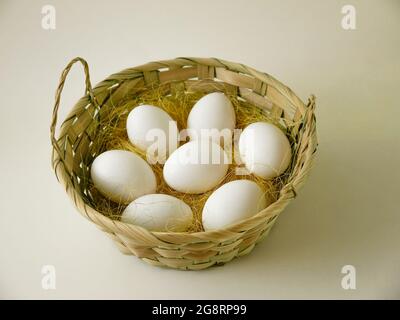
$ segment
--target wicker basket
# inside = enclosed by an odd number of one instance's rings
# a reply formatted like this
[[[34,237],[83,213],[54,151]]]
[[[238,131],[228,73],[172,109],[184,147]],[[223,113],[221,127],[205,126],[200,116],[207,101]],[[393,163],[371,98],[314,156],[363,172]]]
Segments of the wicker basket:
[[[51,140],[53,148],[52,164],[58,179],[82,215],[90,220],[111,237],[123,253],[135,255],[150,264],[188,270],[204,269],[217,264],[223,264],[235,258],[249,253],[259,241],[267,235],[279,214],[296,195],[297,191],[305,180],[312,164],[317,145],[314,95],[310,97],[307,106],[287,87],[269,75],[240,64],[213,58],[179,58],[172,60],[153,62],[113,74],[92,89],[87,62],[81,58],[75,58],[67,66],[62,73],[56,96],[51,126]],[[290,128],[289,134],[295,139],[293,163],[287,183],[281,189],[278,200],[262,211],[250,218],[222,230],[190,233],[152,232],[137,226],[110,219],[93,208],[87,200],[87,192],[81,182],[83,177],[88,175],[90,165],[95,155],[90,149],[99,129],[95,120],[99,115],[109,112],[113,105],[122,99],[125,95],[135,93],[138,88],[153,87],[159,84],[164,84],[172,90],[199,90],[205,92],[215,91],[216,86],[220,90],[232,92],[256,106],[285,121],[298,123]],[[78,101],[61,127],[59,137],[54,137],[61,94],[67,74],[75,62],[82,62],[86,78],[86,94]]]

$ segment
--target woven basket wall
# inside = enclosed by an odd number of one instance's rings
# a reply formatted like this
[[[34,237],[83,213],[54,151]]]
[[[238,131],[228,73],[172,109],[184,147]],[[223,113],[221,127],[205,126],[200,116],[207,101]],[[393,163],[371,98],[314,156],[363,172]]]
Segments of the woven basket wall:
[[[317,146],[314,96],[310,96],[307,106],[287,87],[269,75],[240,64],[212,58],[179,58],[172,60],[153,62],[113,74],[92,89],[90,82],[88,64],[81,58],[74,58],[63,71],[57,91],[51,127],[51,140],[53,148],[52,164],[58,179],[82,215],[94,223],[103,231],[112,238],[123,253],[134,255],[153,265],[195,270],[207,268],[216,264],[223,264],[235,258],[249,253],[259,241],[267,235],[280,213],[295,196],[308,175]],[[98,212],[90,205],[82,178],[88,176],[90,165],[96,155],[91,149],[92,143],[100,129],[97,119],[111,110],[113,106],[126,96],[146,87],[152,87],[164,83],[170,91],[177,90],[209,92],[217,90],[233,93],[274,116],[281,118],[287,123],[298,123],[290,128],[289,134],[295,139],[293,163],[287,182],[281,190],[278,200],[262,211],[250,218],[222,230],[192,233],[151,232],[140,227],[111,219]],[[84,68],[86,79],[86,93],[77,103],[61,126],[59,137],[55,138],[55,131],[60,98],[66,77],[75,62],[81,62]]]

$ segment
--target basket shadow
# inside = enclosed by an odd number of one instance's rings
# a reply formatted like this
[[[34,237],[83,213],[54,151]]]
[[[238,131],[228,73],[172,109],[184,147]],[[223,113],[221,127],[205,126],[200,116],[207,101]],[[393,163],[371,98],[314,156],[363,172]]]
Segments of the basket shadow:
[[[321,259],[332,260],[339,258],[344,254],[343,250],[351,251],[351,245],[356,251],[357,241],[348,241],[364,236],[355,225],[354,212],[356,204],[352,196],[357,187],[348,180],[353,174],[353,164],[346,163],[349,159],[343,159],[343,154],[332,149],[328,150],[320,149],[314,167],[308,179],[295,200],[291,202],[279,218],[267,238],[260,242],[249,255],[236,260],[231,264],[240,266],[240,264],[251,265],[255,272],[264,272],[270,267],[290,268],[295,267],[309,266],[313,261],[319,264]],[[367,174],[367,167],[364,173]]]

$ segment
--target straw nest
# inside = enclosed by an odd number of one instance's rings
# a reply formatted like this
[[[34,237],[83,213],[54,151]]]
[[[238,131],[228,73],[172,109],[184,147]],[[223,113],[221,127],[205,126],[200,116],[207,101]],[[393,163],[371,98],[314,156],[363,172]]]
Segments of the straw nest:
[[[317,145],[314,110],[315,105],[313,95],[306,105],[288,88],[270,76],[245,66],[215,59],[185,58],[151,63],[114,74],[92,89],[90,82],[88,65],[82,58],[76,58],[70,62],[62,74],[57,93],[51,128],[51,136],[53,148],[53,165],[58,178],[64,186],[80,212],[96,224],[114,240],[122,252],[135,255],[152,264],[182,269],[203,269],[215,264],[220,264],[251,251],[255,244],[269,232],[278,215],[291,199],[295,197],[311,166]],[[192,208],[194,215],[193,223],[186,233],[162,232],[151,232],[140,227],[123,223],[119,219],[125,206],[112,202],[101,195],[94,187],[90,177],[90,164],[97,155],[106,150],[115,149],[130,150],[145,158],[145,154],[130,143],[126,131],[126,120],[129,113],[135,106],[142,104],[152,104],[164,109],[176,121],[180,130],[186,128],[186,120],[191,108],[200,97],[213,91],[222,91],[229,97],[235,109],[238,130],[255,121],[267,121],[280,127],[286,134],[291,142],[293,155],[291,165],[283,175],[269,181],[251,175],[237,176],[234,171],[238,164],[231,164],[224,180],[211,191],[198,195],[183,194],[170,188],[162,179],[162,164],[151,165],[158,181],[157,192],[173,195],[183,200]],[[273,203],[255,216],[222,230],[204,232],[201,223],[201,210],[210,193],[223,183],[242,178],[253,180],[260,186]],[[79,61],[83,64],[86,77],[86,94],[78,102],[62,125],[59,137],[55,139],[55,129],[61,94],[67,74],[74,63]]]

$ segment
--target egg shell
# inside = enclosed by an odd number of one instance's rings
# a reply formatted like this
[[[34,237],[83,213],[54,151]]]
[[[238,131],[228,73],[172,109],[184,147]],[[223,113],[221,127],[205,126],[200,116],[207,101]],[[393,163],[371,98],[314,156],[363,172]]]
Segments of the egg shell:
[[[174,189],[181,192],[193,194],[197,194],[205,192],[213,188],[223,179],[227,172],[228,168],[228,157],[224,150],[216,143],[200,140],[197,140],[186,143],[173,152],[164,165],[163,172],[164,179],[169,186]]]
[[[221,186],[210,195],[205,204],[202,213],[202,220],[203,226],[206,231],[211,230],[220,229],[250,217],[257,213],[266,207],[268,204],[267,200],[262,190],[255,182],[248,180],[235,180]]]
[[[136,199],[128,205],[122,213],[121,220],[123,222],[129,223],[143,227],[151,231],[162,231],[181,232],[186,231],[192,221],[193,217],[192,210],[186,203],[179,199],[169,195],[163,194],[148,194]]]
[[[268,179],[276,177],[283,173],[288,167],[291,161],[291,148],[289,140],[279,128],[272,124],[265,122],[257,122],[249,125],[242,132],[239,139],[239,151],[241,159],[249,171],[262,178]]]
[[[141,196],[147,194],[156,192],[157,183],[155,175],[148,163],[140,157],[132,152],[121,150],[109,150],[96,157],[91,166],[91,177],[96,188],[106,197],[116,202],[124,203],[128,203]]]
[[[208,130],[212,130],[216,133],[211,138],[214,143],[221,143],[221,133],[228,141],[231,141],[233,131],[235,127],[236,121],[235,111],[231,102],[223,92],[215,92],[206,95],[199,99],[190,111],[187,122],[188,133],[191,140],[194,140],[207,137],[207,133],[213,134],[213,132]],[[230,131],[221,131],[227,129]]]
[[[169,154],[170,154],[177,148],[179,140],[177,124],[168,113],[158,107],[150,105],[140,105],[131,110],[128,116],[126,125],[128,137],[131,143],[143,151],[148,151],[148,148],[153,145],[150,156],[153,155],[153,158],[159,161],[165,160]],[[159,129],[157,131],[153,129]]]

